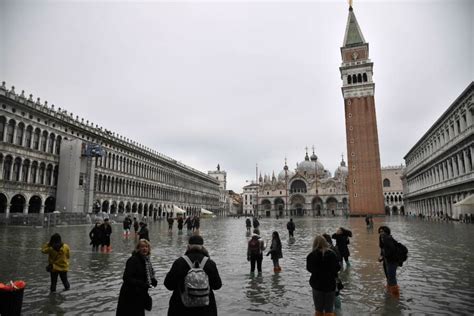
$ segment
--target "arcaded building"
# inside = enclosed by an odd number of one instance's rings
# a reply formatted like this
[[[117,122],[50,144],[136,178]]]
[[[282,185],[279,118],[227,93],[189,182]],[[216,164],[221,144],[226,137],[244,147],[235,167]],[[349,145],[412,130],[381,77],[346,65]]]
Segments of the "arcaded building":
[[[385,212],[387,215],[392,214],[404,214],[404,200],[402,178],[404,167],[403,165],[399,166],[390,166],[382,167],[381,171],[382,179],[383,192],[384,198]]]
[[[406,169],[403,176],[406,212],[413,214],[422,214],[426,216],[442,216],[457,217],[453,212],[454,205],[474,194],[474,171],[473,166],[474,144],[474,108],[473,104],[474,85],[472,81],[468,86],[410,150],[404,158],[406,163]]]
[[[348,162],[349,173],[348,177],[349,205],[351,215],[384,214],[384,205],[382,187],[380,183],[381,173],[375,102],[374,96],[375,86],[373,79],[373,64],[369,57],[369,45],[365,40],[363,36],[352,7],[349,7],[349,12],[343,44],[341,48],[342,63],[340,68],[341,78],[343,82],[342,91],[344,100]]]
[[[101,211],[112,214],[126,213],[157,217],[170,215],[174,205],[183,209],[190,214],[197,214],[202,207],[221,215],[223,211],[219,202],[219,181],[204,173],[194,169],[143,145],[101,127],[62,109],[25,95],[23,91],[18,94],[13,87],[8,90],[3,82],[0,91],[0,221],[19,214],[44,214],[56,211],[69,214],[84,214]]]

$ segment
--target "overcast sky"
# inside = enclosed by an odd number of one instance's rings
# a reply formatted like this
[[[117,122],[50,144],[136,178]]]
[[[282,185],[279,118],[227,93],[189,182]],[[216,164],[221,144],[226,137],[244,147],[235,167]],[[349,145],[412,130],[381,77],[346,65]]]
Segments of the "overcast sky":
[[[344,114],[339,67],[341,63],[340,49],[344,36],[348,13],[348,1],[247,1],[187,2],[170,3],[155,1],[0,1],[0,80],[34,95],[119,134],[139,142],[201,171],[215,170],[217,163],[227,172],[228,188],[240,193],[247,180],[255,179],[255,165],[262,173],[281,172],[286,156],[291,169],[304,159],[306,146],[315,148],[320,161],[333,173],[346,151]],[[465,0],[413,1],[354,1],[354,11],[370,51],[370,57],[374,64],[375,97],[382,166],[402,164],[404,156],[474,78],[473,53],[473,29],[474,1]]]

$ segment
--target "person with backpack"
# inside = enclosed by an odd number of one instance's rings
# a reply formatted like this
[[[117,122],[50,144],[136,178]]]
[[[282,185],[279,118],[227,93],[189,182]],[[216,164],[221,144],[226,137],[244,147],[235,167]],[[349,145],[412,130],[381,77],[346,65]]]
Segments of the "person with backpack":
[[[215,262],[210,259],[208,251],[203,246],[204,241],[202,237],[198,235],[194,235],[189,238],[187,249],[184,255],[175,260],[170,270],[165,277],[164,284],[167,289],[173,292],[169,302],[168,316],[194,315],[198,316],[217,315],[217,307],[215,297],[213,291],[221,288],[222,282]]]
[[[349,267],[350,263],[348,259],[350,255],[349,249],[348,248],[348,244],[350,244],[349,236],[350,237],[352,237],[352,232],[342,227],[340,227],[336,232],[336,233],[332,235],[332,239],[336,239],[336,246],[338,249],[341,257],[340,262],[341,268],[343,267],[343,263],[342,258],[346,262],[346,266]]]
[[[145,315],[145,309],[150,311],[152,308],[152,300],[148,292],[149,289],[157,286],[157,282],[154,270],[150,260],[151,245],[148,240],[140,239],[135,248],[130,258],[127,260],[123,277],[123,282],[120,291],[117,308],[116,315],[120,316],[124,315]]]
[[[399,243],[392,237],[390,228],[386,226],[380,226],[378,230],[379,236],[379,241],[380,253],[379,262],[383,262],[383,267],[387,282],[387,289],[389,293],[396,297],[400,296],[399,295],[399,287],[397,283],[396,274],[398,266],[401,266],[407,257],[407,252],[406,247]]]
[[[253,218],[252,225],[253,223],[253,228],[256,229],[258,229],[260,224],[259,221],[255,215]]]
[[[334,309],[335,304],[336,282],[337,275],[340,267],[334,252],[330,250],[329,245],[323,236],[316,236],[313,242],[312,252],[306,257],[306,268],[311,274],[310,281],[315,309],[315,316],[320,316],[324,315],[329,316],[335,316]]]
[[[251,270],[250,272],[252,276],[255,271],[255,263],[257,266],[258,275],[262,273],[263,250],[264,251],[266,247],[264,241],[260,238],[258,229],[254,229],[253,234],[251,238],[248,243],[247,256],[247,261],[250,261],[251,266]]]
[[[287,224],[287,228],[289,233],[289,237],[294,237],[295,225],[292,218],[290,218],[290,220]]]

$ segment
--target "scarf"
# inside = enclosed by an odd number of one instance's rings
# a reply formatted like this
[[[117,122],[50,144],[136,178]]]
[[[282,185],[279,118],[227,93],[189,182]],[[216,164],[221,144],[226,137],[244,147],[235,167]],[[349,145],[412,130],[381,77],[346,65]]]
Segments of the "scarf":
[[[144,256],[145,264],[146,277],[146,281],[149,287],[151,287],[152,283],[152,279],[155,278],[155,274],[150,260],[150,256]]]

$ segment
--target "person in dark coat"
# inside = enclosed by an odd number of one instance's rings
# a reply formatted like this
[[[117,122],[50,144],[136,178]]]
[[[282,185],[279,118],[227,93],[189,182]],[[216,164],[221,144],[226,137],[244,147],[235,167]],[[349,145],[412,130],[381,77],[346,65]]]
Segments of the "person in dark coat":
[[[256,216],[254,216],[253,219],[252,223],[254,228],[254,229],[258,229],[260,224]]]
[[[100,226],[102,233],[101,250],[104,251],[108,252],[111,251],[110,241],[110,237],[112,233],[112,228],[110,224],[109,223],[109,219],[107,218],[105,218],[103,223]]]
[[[137,244],[136,248],[131,257],[127,260],[123,278],[123,283],[120,290],[116,315],[120,316],[139,315],[145,315],[145,309],[151,310],[151,298],[148,293],[149,288],[156,287],[157,283],[152,265],[150,261],[151,244],[146,240],[141,238]]]
[[[271,255],[271,259],[273,263],[274,268],[274,272],[281,272],[282,270],[279,264],[279,259],[283,258],[282,251],[282,246],[281,241],[279,235],[277,231],[272,232],[272,239],[270,249],[266,256]]]
[[[139,224],[139,223],[136,217],[134,217],[133,221],[134,233],[135,231],[135,236],[138,236]]]
[[[350,244],[349,236],[350,237],[352,237],[352,232],[349,230],[340,227],[335,234],[334,233],[331,238],[336,240],[336,246],[339,251],[341,257],[340,261],[341,269],[343,266],[342,258],[346,262],[346,266],[349,267],[350,263],[348,259],[350,255],[349,249],[348,248],[348,244]]]
[[[184,258],[181,257],[175,260],[170,270],[165,277],[164,284],[167,289],[173,292],[169,302],[168,316],[173,316],[189,315],[198,316],[217,315],[217,307],[213,290],[217,290],[221,288],[222,284],[215,261],[208,259],[203,268],[208,276],[210,289],[209,294],[209,305],[204,307],[195,307],[191,308],[185,307],[181,299],[181,293],[184,289],[184,280],[190,268]],[[202,237],[198,235],[194,235],[189,238],[189,243],[185,255],[193,262],[200,262],[205,256],[209,257],[208,251],[204,248],[203,244],[204,242]]]
[[[309,282],[311,286],[313,295],[313,299],[316,312],[315,315],[320,316],[324,315],[331,316],[335,315],[334,311],[337,273],[340,269],[340,265],[337,261],[336,254],[329,249],[329,245],[323,236],[316,236],[313,243],[313,249],[306,259],[306,268],[311,274],[310,280]]]
[[[289,233],[289,237],[294,237],[295,225],[292,218],[290,218],[290,220],[287,224],[287,229]]]
[[[396,273],[399,263],[396,256],[396,248],[394,240],[391,234],[390,228],[386,226],[380,226],[378,230],[379,236],[379,243],[380,253],[379,262],[383,262],[383,267],[387,282],[387,288],[390,293],[395,296],[399,296],[399,289],[396,277]]]
[[[251,269],[250,273],[253,275],[255,271],[255,264],[257,267],[258,275],[262,275],[262,270],[263,252],[266,248],[265,242],[259,235],[259,230],[254,228],[253,234],[248,243],[247,252],[247,259],[250,263]]]
[[[181,232],[183,228],[183,222],[184,224],[183,217],[179,216],[177,219],[178,227],[178,231]]]
[[[250,233],[252,224],[251,225],[251,221],[250,218],[246,218],[246,227],[247,233]]]
[[[89,234],[90,240],[90,245],[92,245],[92,250],[97,251],[98,251],[100,245],[102,241],[102,230],[100,227],[100,222],[96,222],[95,226],[92,229]]]
[[[149,236],[149,231],[145,222],[140,222],[140,228],[138,232],[139,239],[144,239],[150,241]]]

